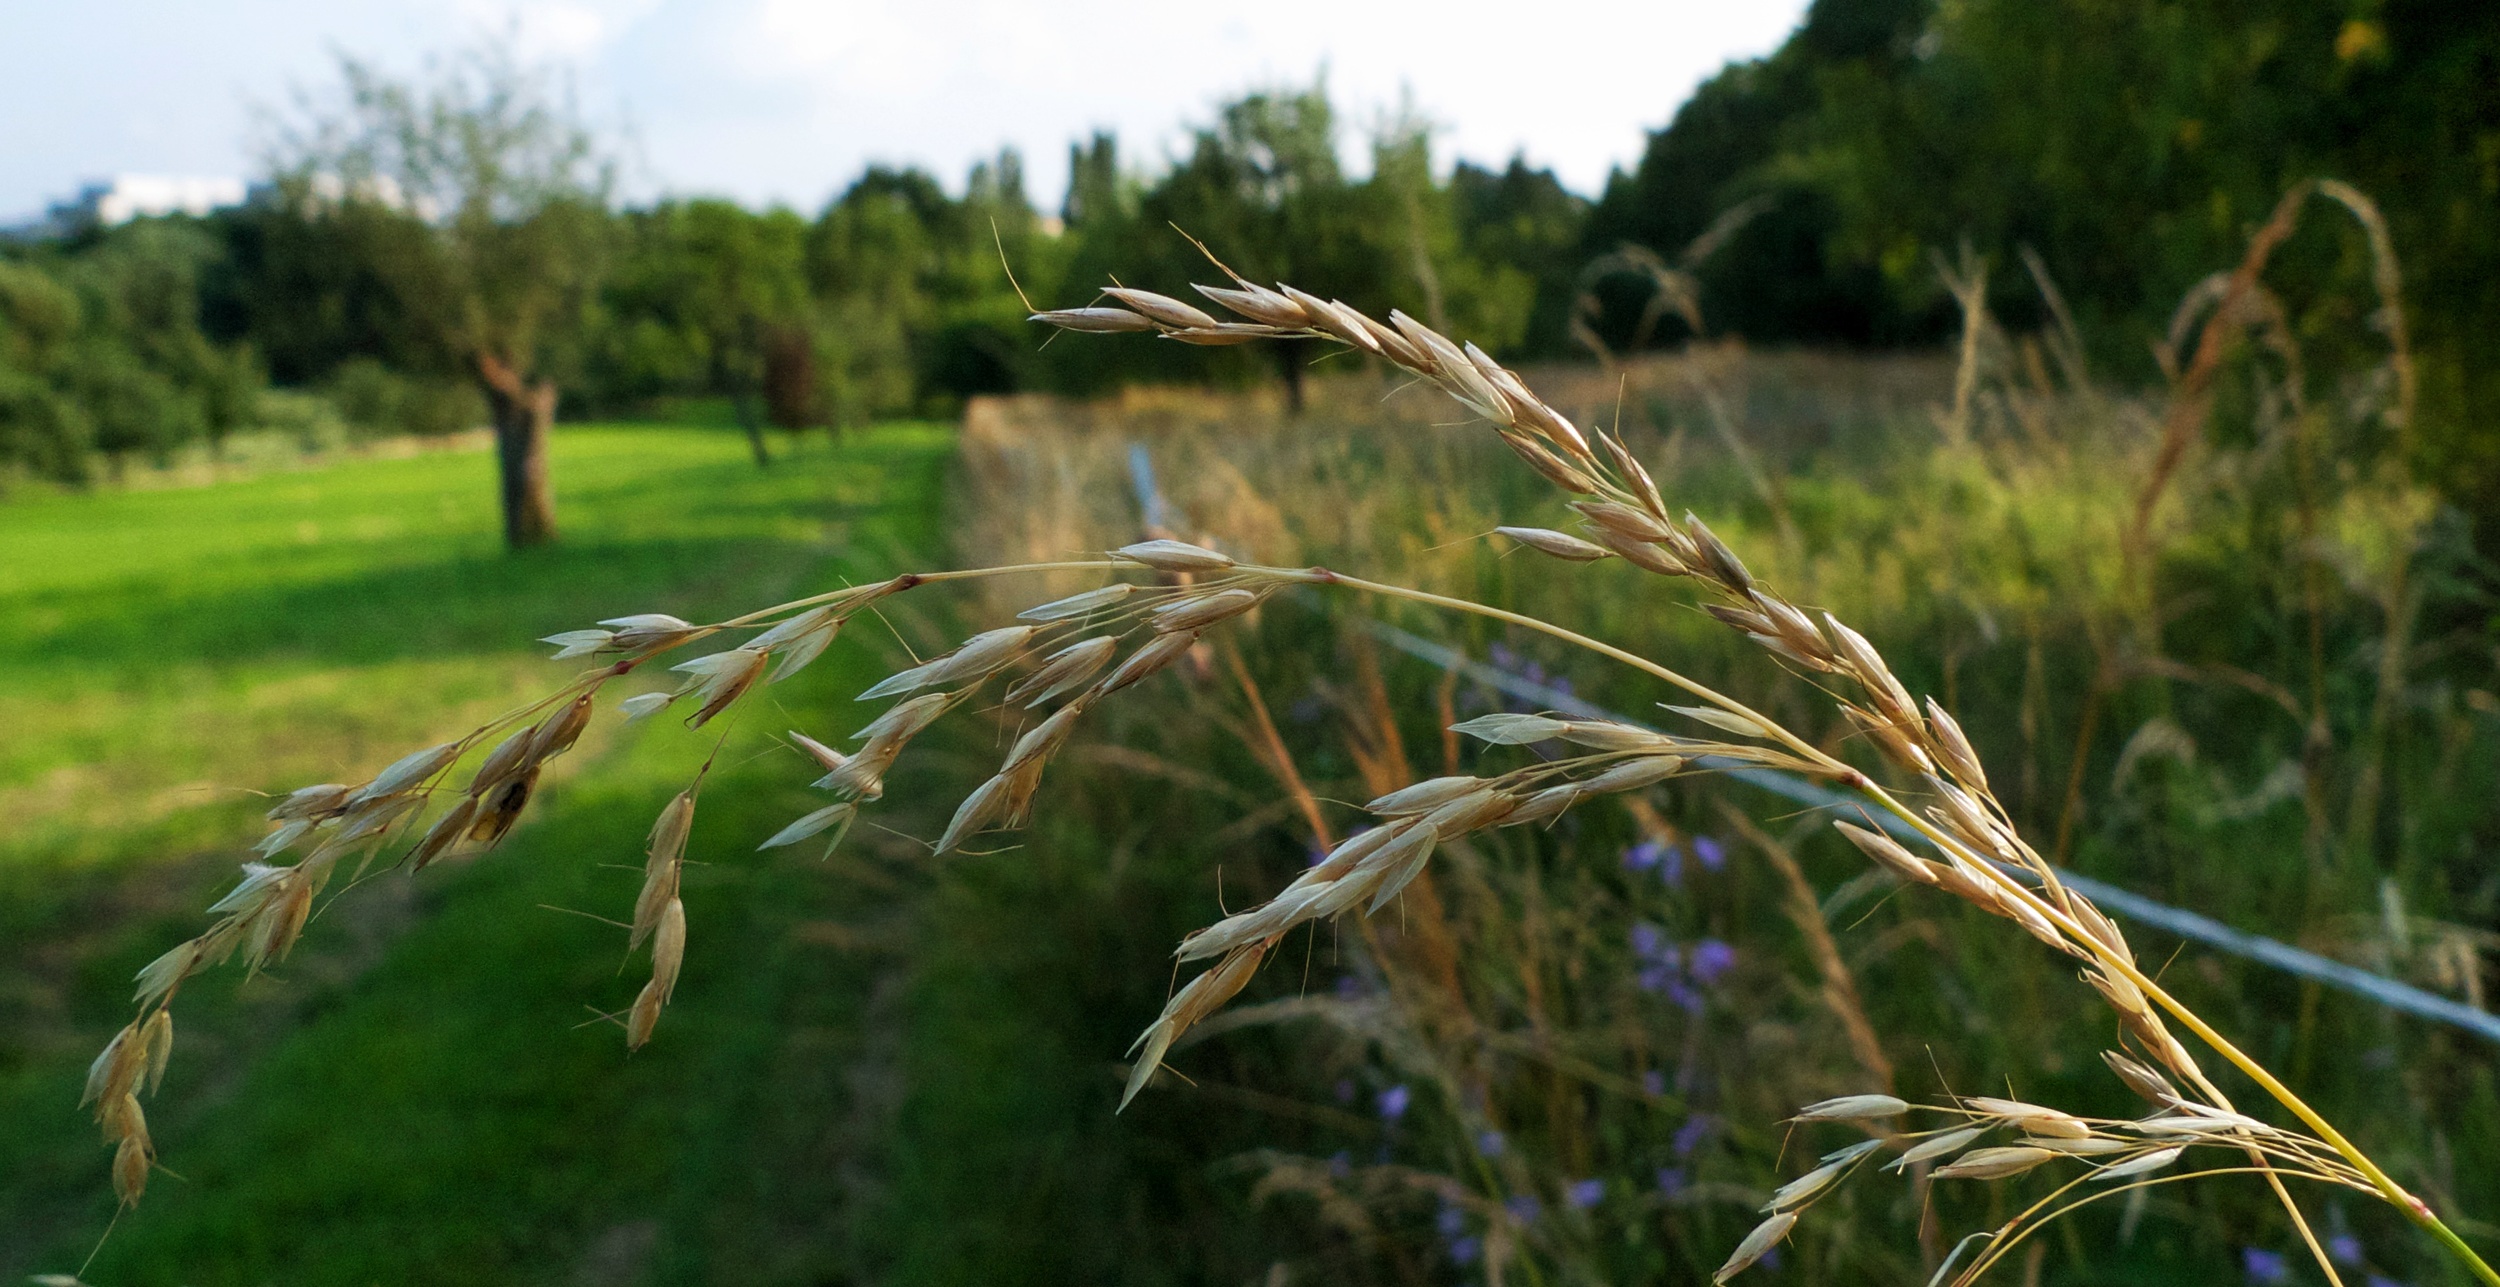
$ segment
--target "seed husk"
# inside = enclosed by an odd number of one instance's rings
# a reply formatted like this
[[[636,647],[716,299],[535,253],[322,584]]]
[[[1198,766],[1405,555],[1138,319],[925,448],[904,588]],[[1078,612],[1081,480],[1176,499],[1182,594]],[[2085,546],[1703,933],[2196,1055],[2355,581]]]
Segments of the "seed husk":
[[[1622,762],[1578,784],[1584,790],[1594,793],[1610,793],[1637,790],[1662,781],[1680,771],[1686,762],[1685,756],[1645,756]]]
[[[1209,572],[1226,570],[1235,566],[1234,560],[1218,552],[1176,540],[1157,539],[1126,546],[1110,552],[1113,557],[1163,571],[1182,572]]]
[[[1176,599],[1157,608],[1154,613],[1152,628],[1159,632],[1196,631],[1236,616],[1256,606],[1264,596],[1250,589],[1232,588],[1205,594]]]
[[[1033,672],[1009,688],[1001,699],[1008,704],[1023,704],[1029,709],[1082,686],[1117,653],[1117,640],[1107,636],[1082,640],[1052,654]]]
[[[1189,328],[1211,328],[1219,325],[1216,319],[1198,308],[1173,298],[1150,291],[1113,286],[1103,288],[1103,292],[1144,316],[1167,326]]]
[[[1830,1121],[1859,1120],[1897,1116],[1909,1111],[1907,1102],[1887,1094],[1858,1094],[1827,1099],[1801,1109],[1792,1121]]]
[[[1727,711],[1709,707],[1667,706],[1666,709],[1743,737],[1764,738],[1767,734],[1760,724],[1749,718]]]
[[[449,766],[461,753],[463,743],[454,740],[408,754],[385,769],[342,803],[350,805],[387,798],[425,781]]]
[[[1138,588],[1132,583],[1119,582],[1059,599],[1024,610],[1018,614],[1018,619],[1038,623],[1045,623],[1085,616],[1120,602]]]
[[[2142,1097],[2158,1105],[2166,1105],[2177,1101],[2179,1097],[2175,1087],[2159,1072],[2144,1064],[2116,1051],[2103,1051],[2102,1059],[2118,1077]]]
[[[1108,695],[1135,684],[1152,675],[1183,655],[1197,642],[1198,636],[1191,632],[1175,632],[1158,635],[1129,655],[1095,690],[1099,694]]]
[[[1992,1179],[2009,1177],[2030,1170],[2059,1156],[2055,1151],[2035,1146],[2007,1146],[1977,1149],[1934,1171],[1933,1175],[1938,1179],[1957,1178]]]
[[[762,844],[758,849],[767,849],[794,844],[812,837],[837,824],[845,821],[858,810],[856,803],[846,801],[815,810],[790,823]]]
[[[1247,283],[1239,290],[1193,284],[1193,288],[1220,306],[1258,323],[1290,330],[1302,330],[1310,325],[1309,314],[1291,299],[1275,292]]]
[[[2185,1152],[2186,1146],[2180,1145],[2151,1151],[2104,1167],[2090,1177],[2093,1182],[2101,1182],[2144,1174],[2165,1168],[2176,1162]]]
[[[1450,726],[1450,731],[1492,744],[1523,745],[1549,740],[1564,734],[1571,727],[1567,722],[1545,716],[1498,712]]]
[[[1959,1151],[1995,1128],[1987,1124],[1948,1131],[1920,1141],[1888,1165],[1887,1169],[1898,1171],[1921,1162]]]
[[[1124,309],[1097,307],[1043,311],[1033,314],[1027,319],[1072,331],[1098,333],[1139,332],[1156,330],[1152,319]]]
[[[1748,1233],[1728,1259],[1713,1275],[1713,1284],[1721,1284],[1757,1262],[1785,1237],[1795,1225],[1798,1216],[1792,1212],[1780,1212],[1769,1217]]]
[[[1495,529],[1497,533],[1551,556],[1575,562],[1593,562],[1614,556],[1608,549],[1565,533],[1539,528],[1502,526]]]
[[[934,853],[943,854],[955,849],[967,838],[986,827],[1007,805],[1008,778],[1002,773],[988,778],[962,801],[945,831],[934,847]]]
[[[1488,785],[1485,779],[1464,775],[1426,779],[1374,799],[1364,806],[1366,811],[1379,816],[1389,817],[1426,813],[1453,800],[1472,793]]]

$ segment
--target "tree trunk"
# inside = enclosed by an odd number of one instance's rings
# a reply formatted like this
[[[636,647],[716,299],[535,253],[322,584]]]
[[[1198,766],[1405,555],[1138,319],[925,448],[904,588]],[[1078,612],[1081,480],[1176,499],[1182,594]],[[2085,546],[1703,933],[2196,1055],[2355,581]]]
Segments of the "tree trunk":
[[[530,382],[513,367],[489,352],[477,356],[479,377],[488,398],[496,438],[502,508],[508,547],[518,549],[549,543],[557,537],[548,460],[548,441],[557,402],[557,387],[550,381]]]
[[[1285,388],[1286,413],[1289,418],[1299,418],[1304,410],[1304,396],[1303,345],[1289,339],[1272,342]]]
[[[769,468],[772,463],[754,390],[742,384],[732,396],[733,414],[748,440],[758,468]]]

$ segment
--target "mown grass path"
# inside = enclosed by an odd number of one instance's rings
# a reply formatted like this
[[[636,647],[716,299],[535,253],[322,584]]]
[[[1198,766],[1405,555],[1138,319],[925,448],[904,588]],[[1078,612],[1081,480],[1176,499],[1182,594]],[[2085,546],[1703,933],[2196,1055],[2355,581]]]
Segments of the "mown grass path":
[[[621,1009],[639,981],[617,975],[623,936],[594,918],[629,906],[649,819],[718,740],[665,727],[596,733],[517,834],[492,855],[416,879],[386,871],[326,907],[290,963],[248,986],[229,970],[184,991],[173,1068],[150,1112],[168,1168],[87,1271],[95,1283],[800,1281],[838,1272],[853,1077],[877,975],[835,914],[874,902],[810,856],[758,856],[751,846],[806,803],[802,765],[759,749],[791,722],[807,725],[876,664],[858,648],[841,649],[743,714],[697,821],[686,896],[693,923],[684,984],[655,1044],[631,1059],[593,1008]],[[898,425],[756,470],[733,436],[666,428],[566,429],[555,444],[563,543],[518,557],[497,546],[489,458],[474,452],[366,462],[188,490],[38,499],[0,508],[0,981],[0,1278],[75,1269],[111,1213],[105,1154],[73,1106],[86,1059],[124,1015],[130,971],[199,925],[199,911],[230,879],[266,791],[366,772],[562,676],[532,639],[601,617],[660,609],[698,618],[884,572],[934,547],[947,432]]]

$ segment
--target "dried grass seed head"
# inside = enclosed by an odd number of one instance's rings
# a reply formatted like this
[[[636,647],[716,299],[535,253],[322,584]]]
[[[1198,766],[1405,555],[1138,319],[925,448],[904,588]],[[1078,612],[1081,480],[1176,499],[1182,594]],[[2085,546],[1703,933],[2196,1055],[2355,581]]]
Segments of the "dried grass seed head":
[[[687,723],[698,729],[742,696],[760,677],[769,658],[765,652],[751,648],[737,648],[696,658],[670,668],[689,675],[689,681],[678,695],[699,697],[702,705]]]
[[[1494,745],[1527,745],[1560,737],[1570,728],[1569,722],[1547,716],[1504,712],[1497,712],[1449,726],[1449,731]]]
[[[1998,1179],[2020,1174],[2055,1159],[2059,1154],[2049,1149],[2035,1146],[2019,1145],[1976,1149],[1935,1170],[1932,1175],[1939,1179]]]
[[[1047,623],[1086,616],[1118,604],[1139,588],[1132,583],[1118,582],[1106,586],[1072,595],[1027,609],[1017,614],[1020,620],[1038,623]]]
[[[687,932],[686,914],[680,898],[670,898],[662,912],[653,941],[653,966],[652,981],[657,987],[663,1004],[671,998],[682,964]]]
[[[1156,330],[1154,322],[1146,316],[1123,309],[1098,307],[1086,307],[1074,309],[1050,310],[1030,314],[1028,320],[1078,332],[1101,333],[1145,332]]]
[[[639,652],[664,649],[685,641],[700,633],[699,627],[669,614],[650,613],[605,620],[598,624],[615,630],[609,645],[610,651]]]
[[[1608,549],[1565,533],[1539,528],[1502,526],[1495,529],[1498,534],[1551,556],[1577,562],[1593,562],[1614,556]]]
[[[465,743],[455,740],[410,753],[391,764],[343,802],[348,807],[389,798],[416,786],[440,773],[454,762],[465,748]]]
[[[1158,539],[1133,544],[1110,552],[1112,557],[1165,572],[1209,572],[1226,570],[1236,566],[1234,559],[1215,551],[1176,540]]]
[[[1220,325],[1214,317],[1195,307],[1177,299],[1145,290],[1114,286],[1103,288],[1102,292],[1157,323],[1170,327],[1214,329]]]
[[[2180,1145],[2153,1150],[2101,1168],[2090,1177],[2093,1182],[2102,1182],[2148,1174],[2171,1166],[2185,1153],[2187,1145]]]
[[[1366,811],[1381,817],[1395,817],[1424,814],[1461,797],[1471,795],[1489,785],[1488,780],[1468,775],[1453,775],[1427,779],[1378,797],[1363,806]]]
[[[1794,1212],[1780,1212],[1763,1221],[1750,1231],[1726,1261],[1713,1275],[1713,1284],[1722,1284],[1759,1261],[1793,1229],[1798,1217]]]
[[[1898,1171],[1952,1153],[1956,1153],[1996,1128],[1992,1123],[1946,1131],[1919,1141],[1888,1165],[1887,1169]]]
[[[1160,633],[1137,649],[1092,690],[1098,695],[1106,696],[1138,683],[1172,663],[1194,646],[1200,636],[1193,632]]]
[[[1105,636],[1081,640],[1051,654],[1031,673],[1009,687],[1001,699],[1006,704],[1034,707],[1081,687],[1093,677],[1117,653],[1117,639]]]
[[[1220,306],[1260,324],[1291,330],[1307,329],[1311,323],[1310,315],[1290,298],[1267,289],[1245,282],[1239,290],[1192,284],[1194,289]]]
[[[1242,614],[1257,606],[1264,596],[1261,592],[1239,587],[1176,598],[1154,608],[1151,627],[1158,632],[1197,631]]]
[[[1898,1116],[1908,1111],[1908,1102],[1887,1094],[1858,1094],[1827,1099],[1800,1109],[1792,1121],[1854,1121]]]

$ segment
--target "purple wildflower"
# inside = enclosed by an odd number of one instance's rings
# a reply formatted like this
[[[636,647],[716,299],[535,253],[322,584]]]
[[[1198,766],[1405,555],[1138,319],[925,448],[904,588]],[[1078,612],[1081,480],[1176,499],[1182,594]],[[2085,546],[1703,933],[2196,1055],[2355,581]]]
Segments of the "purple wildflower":
[[[1695,1114],[1679,1127],[1672,1140],[1672,1148],[1679,1157],[1689,1157],[1707,1140],[1715,1125],[1714,1120],[1704,1114]]]
[[[1640,1083],[1645,1094],[1651,1097],[1662,1097],[1666,1090],[1665,1076],[1661,1070],[1651,1069],[1641,1073]]]
[[[2378,1274],[2373,1273],[2368,1275],[2365,1281],[2365,1287],[2405,1287],[2407,1285]]]
[[[1646,871],[1658,866],[1668,852],[1667,846],[1653,839],[1642,841],[1626,849],[1622,857],[1623,867],[1633,871]]]
[[[2360,1240],[2350,1233],[2338,1233],[2329,1238],[2326,1245],[2329,1255],[2336,1263],[2349,1267],[2359,1267],[2365,1258],[2365,1250]]]
[[[1687,1186],[1687,1178],[1685,1170],[1680,1167],[1662,1167],[1657,1171],[1656,1178],[1658,1187],[1663,1197],[1670,1200],[1678,1196]]]
[[[1706,1000],[1701,993],[1679,981],[1667,984],[1667,992],[1670,1000],[1690,1014],[1698,1015],[1706,1009]]]
[[[1705,985],[1712,983],[1736,964],[1737,956],[1735,950],[1725,942],[1714,939],[1704,939],[1693,948],[1689,956],[1689,968],[1694,979]]]
[[[1475,1146],[1480,1155],[1489,1158],[1500,1157],[1505,1150],[1506,1142],[1504,1135],[1499,1130],[1485,1130],[1476,1137]]]
[[[1532,1224],[1537,1221],[1541,1214],[1541,1203],[1533,1195],[1521,1194],[1507,1199],[1504,1204],[1505,1209],[1513,1219],[1523,1224]]]
[[[1411,1092],[1405,1084],[1397,1084],[1379,1093],[1377,1100],[1378,1113],[1384,1120],[1393,1123],[1402,1118],[1410,1104]]]
[[[1449,1250],[1452,1261],[1461,1266],[1470,1265],[1480,1258],[1482,1253],[1482,1242],[1480,1238],[1472,1235],[1453,1239],[1450,1244]]]
[[[1363,993],[1363,985],[1358,978],[1350,974],[1337,976],[1334,986],[1334,991],[1338,999],[1349,1001],[1359,999]]]
[[[1340,1150],[1328,1158],[1328,1169],[1331,1176],[1342,1179],[1350,1175],[1352,1167],[1350,1151]]]
[[[2243,1266],[2248,1281],[2261,1287],[2278,1287],[2289,1282],[2291,1276],[2288,1263],[2282,1254],[2255,1247],[2243,1248]]]
[[[1655,964],[1645,966],[1636,973],[1636,983],[1644,992],[1658,993],[1673,988],[1680,990],[1682,986],[1675,974],[1672,964]]]
[[[1675,948],[1667,941],[1664,931],[1657,925],[1647,922],[1636,922],[1630,929],[1627,937],[1628,945],[1635,956],[1643,961],[1673,966],[1676,955]]]
[[[1726,857],[1724,848],[1720,842],[1709,836],[1696,836],[1693,841],[1694,851],[1704,869],[1713,872],[1719,871],[1725,865]]]
[[[1586,1210],[1599,1204],[1603,1199],[1605,1191],[1605,1180],[1594,1178],[1573,1182],[1568,1185],[1566,1192],[1569,1203],[1575,1209]]]
[[[1465,1232],[1465,1214],[1461,1207],[1445,1202],[1439,1209],[1436,1215],[1436,1227],[1443,1236],[1454,1238]]]

